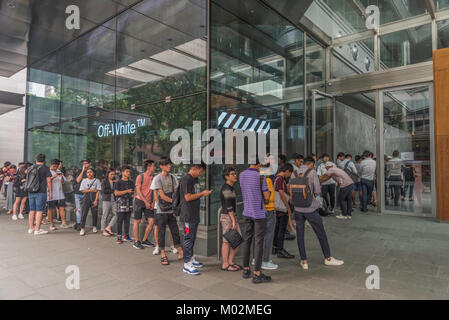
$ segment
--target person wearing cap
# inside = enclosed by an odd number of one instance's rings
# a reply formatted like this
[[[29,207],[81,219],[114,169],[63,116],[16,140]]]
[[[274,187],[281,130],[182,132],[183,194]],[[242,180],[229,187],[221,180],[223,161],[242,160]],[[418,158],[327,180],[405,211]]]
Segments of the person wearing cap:
[[[76,224],[74,225],[74,229],[78,231],[82,230],[81,229],[80,227],[82,215],[81,208],[81,201],[84,195],[83,194],[80,190],[80,188],[82,180],[87,178],[87,170],[92,167],[91,166],[91,162],[89,159],[85,159],[81,161],[82,165],[82,169],[76,179],[75,190],[75,200]]]

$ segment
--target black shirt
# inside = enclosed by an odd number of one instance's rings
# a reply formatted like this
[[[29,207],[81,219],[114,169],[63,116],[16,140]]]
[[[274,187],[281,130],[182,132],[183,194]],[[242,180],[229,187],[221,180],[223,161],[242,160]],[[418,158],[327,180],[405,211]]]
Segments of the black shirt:
[[[42,165],[38,170],[39,179],[40,185],[39,190],[35,193],[47,193],[47,178],[49,177],[53,177],[48,166]]]
[[[130,189],[134,190],[135,186],[133,181],[131,180],[125,180],[127,181],[120,179],[116,184],[115,182],[114,190],[121,191],[129,190]],[[129,193],[126,194],[121,196],[116,196],[115,198],[116,200],[120,198],[123,199],[131,199],[132,197],[133,196]]]
[[[200,199],[195,200],[187,202],[185,199],[185,194],[195,194],[200,193],[200,186],[198,178],[194,178],[189,174],[187,174],[182,177],[180,184],[181,211],[181,221],[196,224],[200,223]]]
[[[102,201],[111,201],[111,195],[112,195],[114,191],[115,183],[111,184],[108,179],[104,179],[102,182],[102,187],[101,185],[102,191]]]
[[[227,213],[232,212],[236,213],[236,195],[235,191],[233,187],[226,183],[222,186],[220,194],[221,206],[221,213],[224,214],[229,214]]]

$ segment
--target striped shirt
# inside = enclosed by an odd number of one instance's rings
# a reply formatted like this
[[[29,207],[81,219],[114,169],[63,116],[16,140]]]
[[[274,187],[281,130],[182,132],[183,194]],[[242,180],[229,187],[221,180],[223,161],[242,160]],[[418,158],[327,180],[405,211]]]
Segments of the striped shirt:
[[[266,211],[262,197],[262,192],[268,191],[268,187],[265,179],[263,179],[262,189],[260,183],[260,175],[258,170],[253,168],[249,168],[242,172],[239,177],[240,183],[240,187],[242,194],[244,206],[243,215],[250,218],[257,219],[262,219],[266,218]]]

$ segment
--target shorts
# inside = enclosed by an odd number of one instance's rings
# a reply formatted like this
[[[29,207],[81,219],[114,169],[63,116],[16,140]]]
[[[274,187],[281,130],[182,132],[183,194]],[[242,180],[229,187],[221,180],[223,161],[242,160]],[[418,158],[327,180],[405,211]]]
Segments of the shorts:
[[[354,187],[354,191],[357,191],[362,192],[362,190],[363,190],[361,181],[359,181],[355,183]]]
[[[56,208],[65,207],[65,199],[60,199],[62,200],[56,200],[48,201],[48,208],[52,208],[50,209]]]
[[[222,233],[223,235],[227,233],[228,231],[232,229],[232,221],[229,215],[230,214],[221,214],[220,217],[220,222],[222,226]],[[237,223],[237,227],[236,229],[240,235],[242,235],[238,222]],[[226,237],[223,237],[223,241],[224,243],[228,243],[229,241],[224,238]]]
[[[143,215],[144,215],[146,219],[150,219],[155,217],[154,212],[154,210],[146,209],[145,203],[141,200],[136,198],[135,200],[135,204],[134,219],[137,220],[141,220]]]
[[[30,193],[28,194],[29,202],[29,207],[30,211],[42,212],[45,210],[45,206],[47,201],[47,193]]]

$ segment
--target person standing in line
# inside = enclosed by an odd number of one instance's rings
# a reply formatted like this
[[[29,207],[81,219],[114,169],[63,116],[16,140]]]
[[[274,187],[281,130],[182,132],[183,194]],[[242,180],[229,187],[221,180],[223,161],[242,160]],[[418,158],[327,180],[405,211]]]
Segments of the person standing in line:
[[[121,179],[116,183],[114,191],[115,200],[117,216],[117,244],[122,244],[122,240],[123,241],[131,242],[132,240],[129,236],[130,225],[130,221],[131,213],[133,209],[133,197],[135,193],[135,185],[131,178],[131,166],[124,166],[121,171]]]
[[[304,156],[300,154],[296,153],[293,156],[292,164],[293,168],[292,174],[295,170],[296,172],[303,163],[304,161]]]
[[[35,164],[28,169],[25,186],[25,191],[28,192],[29,204],[29,227],[28,232],[29,234],[40,235],[47,234],[48,231],[40,229],[47,198],[47,189],[51,199],[52,195],[52,185],[50,169],[45,164],[45,155],[39,153],[36,157]]]
[[[319,178],[320,182],[324,182],[332,178],[339,184],[340,188],[340,205],[342,213],[335,218],[342,219],[352,219],[352,195],[353,187],[354,183],[350,176],[343,170],[331,164],[326,167],[327,172]]]
[[[369,151],[364,151],[362,156],[364,159],[360,163],[360,180],[362,188],[362,207],[361,212],[367,212],[368,210],[367,208],[368,204],[371,200],[375,183],[376,169],[377,165],[373,158],[373,153]]]
[[[7,185],[4,184],[6,176],[8,175],[8,172],[12,164],[8,161],[6,161],[0,171],[0,189],[1,191],[3,185],[4,189],[4,195],[6,199]]]
[[[91,162],[89,159],[81,160],[82,164],[82,169],[77,177],[76,176],[75,183],[76,181],[75,188],[75,204],[76,220],[76,224],[74,225],[74,229],[78,231],[80,231],[80,226],[82,215],[82,206],[81,202],[83,198],[84,194],[80,191],[80,187],[82,180],[87,178],[87,169],[91,168]]]
[[[244,207],[243,214],[245,218],[245,225],[243,233],[244,242],[243,245],[244,250],[243,263],[243,279],[249,279],[251,272],[249,265],[250,255],[253,239],[255,243],[254,248],[254,254],[255,264],[252,283],[263,283],[271,281],[271,277],[266,275],[261,272],[263,253],[264,239],[267,227],[266,210],[264,204],[264,200],[268,200],[270,195],[265,178],[261,182],[259,171],[262,165],[258,162],[255,164],[251,164],[249,168],[244,171],[240,174],[240,186],[242,194]]]
[[[24,209],[27,199],[27,194],[24,190],[24,184],[26,181],[26,169],[23,167],[19,169],[14,181],[14,185],[16,198],[14,204],[13,211],[13,215],[12,219],[15,220],[19,219],[23,220],[24,218],[23,213]],[[19,209],[20,206],[20,210],[18,215],[17,216],[17,212]]]
[[[329,213],[332,216],[335,212],[335,198],[336,186],[336,182],[331,178],[321,184],[321,195],[328,205]],[[327,172],[326,167],[334,164],[330,162],[330,158],[328,154],[323,154],[322,156],[323,162],[319,165],[317,169],[317,173],[319,177],[323,176]]]
[[[241,236],[241,231],[236,216],[236,194],[234,188],[235,183],[238,181],[237,174],[235,168],[229,167],[223,171],[223,177],[225,180],[220,192],[220,199],[221,203],[220,214],[220,223],[222,227],[222,234],[224,235],[231,230],[236,230]],[[223,258],[221,269],[225,271],[231,271],[233,272],[241,270],[241,266],[234,263],[234,258],[239,248],[232,248],[227,240],[224,236],[221,249],[222,253],[222,260]]]
[[[102,235],[106,237],[110,237],[115,235],[112,230],[112,227],[116,224],[117,220],[116,208],[114,195],[114,191],[115,183],[117,182],[116,178],[115,169],[109,168],[106,174],[106,178],[102,182],[101,188],[102,192],[102,209],[101,230],[103,231]]]
[[[85,226],[89,209],[92,214],[92,224],[93,228],[92,232],[97,233],[98,206],[98,202],[99,196],[101,189],[101,182],[95,176],[94,169],[90,168],[86,170],[87,178],[83,179],[81,183],[80,190],[84,195],[81,203],[82,205],[82,217],[80,227],[80,236],[84,236],[86,234],[85,230]]]
[[[321,193],[321,188],[318,176],[314,168],[315,162],[312,157],[307,157],[303,165],[301,166],[297,177],[290,182],[289,187],[290,198],[294,205],[297,234],[297,241],[301,259],[300,264],[304,270],[308,270],[308,265],[304,237],[305,221],[309,221],[315,234],[319,241],[324,257],[324,264],[330,266],[338,266],[345,263],[341,260],[336,259],[331,256],[328,240],[321,217],[319,214],[319,205],[316,199]]]
[[[279,172],[274,179],[275,213],[276,211],[276,225],[274,234],[272,254],[277,254],[277,258],[293,259],[294,255],[290,254],[284,247],[285,233],[287,229],[287,225],[292,231],[294,230],[292,222],[292,214],[289,199],[289,195],[286,181],[291,175],[294,170],[293,165],[287,164],[280,167]],[[264,256],[266,253],[264,250]],[[298,170],[301,165],[300,163]]]
[[[72,174],[72,170],[66,170],[66,168],[62,168],[62,170],[64,177],[63,190],[66,203],[73,203],[73,193],[74,189],[73,188],[73,184],[74,178]]]
[[[7,187],[6,198],[6,207],[7,213],[8,215],[12,215],[15,201],[15,193],[14,182],[17,170],[17,168],[15,165],[11,165],[6,177],[5,178],[5,187]]]
[[[60,162],[57,158],[50,161],[50,171],[52,175],[51,179],[52,181],[52,197],[51,199],[49,193],[47,198],[48,210],[47,216],[49,221],[50,227],[50,231],[55,231],[56,227],[54,226],[53,217],[54,210],[58,208],[62,221],[61,228],[65,229],[69,228],[66,221],[65,204],[65,198],[63,190],[63,184],[65,181],[64,175],[62,173],[58,168],[60,167]]]
[[[393,191],[394,206],[399,206],[399,202],[401,193],[402,181],[402,176],[404,167],[404,163],[400,156],[399,151],[395,150],[392,155],[394,157],[387,162],[388,174],[389,180],[392,187]]]
[[[202,263],[197,261],[194,256],[194,248],[199,222],[200,224],[200,198],[209,196],[212,192],[211,190],[207,190],[201,191],[199,179],[206,169],[206,165],[202,163],[191,165],[188,173],[182,177],[180,184],[180,188],[179,192],[181,204],[180,210],[181,222],[183,222],[184,228],[184,239],[182,248],[184,253],[184,263],[183,272],[184,272],[190,275],[200,275],[199,271],[196,269],[204,267]]]
[[[356,155],[355,158],[355,165],[357,172],[358,177],[357,181],[354,186],[353,197],[352,195],[353,203],[353,207],[357,206],[356,205],[356,201],[357,195],[359,200],[360,208],[362,207],[362,198],[363,194],[362,193],[361,174],[361,164],[362,158],[360,155]]]
[[[409,189],[409,195],[408,200],[413,202],[414,186],[416,175],[416,170],[411,164],[407,164],[404,169],[404,188],[402,198],[404,201],[407,196],[407,192]]]
[[[152,190],[151,187],[153,181],[155,169],[155,164],[153,160],[145,160],[144,167],[145,172],[138,176],[136,180],[136,189],[137,195],[135,199],[135,206],[133,230],[135,241],[133,245],[134,248],[139,250],[144,249],[144,246],[149,247],[154,247],[154,244],[149,241],[148,238],[153,228],[155,220],[154,206],[157,198],[156,191]],[[139,240],[139,225],[144,215],[148,222],[142,241]]]

